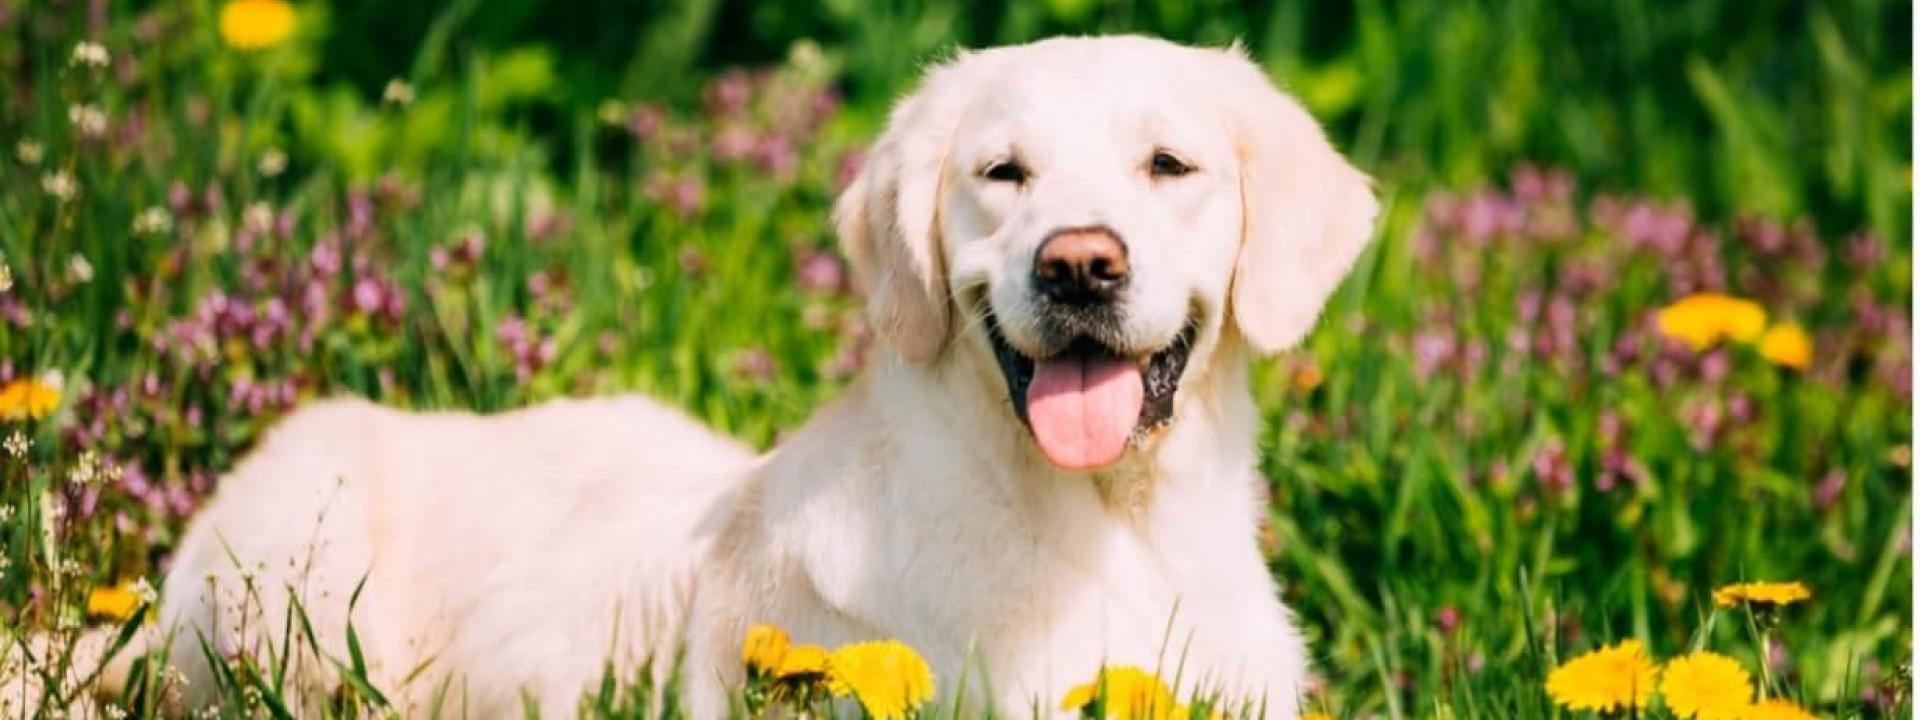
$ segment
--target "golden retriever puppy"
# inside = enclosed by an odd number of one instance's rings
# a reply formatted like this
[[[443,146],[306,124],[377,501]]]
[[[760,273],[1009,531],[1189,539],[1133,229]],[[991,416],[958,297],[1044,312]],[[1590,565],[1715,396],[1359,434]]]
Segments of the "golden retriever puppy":
[[[1248,388],[1247,361],[1296,344],[1370,237],[1377,206],[1367,180],[1332,148],[1318,125],[1236,50],[1190,48],[1141,37],[1067,38],[958,55],[903,100],[834,214],[882,343],[864,377],[764,458],[642,398],[563,402],[491,417],[409,414],[359,402],[332,402],[296,412],[234,471],[190,530],[162,590],[161,627],[174,629],[173,658],[190,680],[180,701],[192,705],[213,682],[199,652],[274,654],[289,596],[299,598],[323,646],[343,658],[348,598],[361,589],[351,617],[373,673],[408,715],[433,707],[477,717],[512,717],[530,697],[548,717],[569,715],[610,657],[622,673],[685,648],[681,670],[694,718],[721,717],[742,674],[738,649],[749,623],[777,623],[800,641],[827,644],[895,637],[921,650],[950,694],[968,674],[969,704],[1014,716],[1056,711],[1061,695],[1108,663],[1183,670],[1183,692],[1220,691],[1280,719],[1295,716],[1309,658],[1256,545],[1258,414]],[[302,656],[299,678],[322,692],[339,681],[332,664]]]

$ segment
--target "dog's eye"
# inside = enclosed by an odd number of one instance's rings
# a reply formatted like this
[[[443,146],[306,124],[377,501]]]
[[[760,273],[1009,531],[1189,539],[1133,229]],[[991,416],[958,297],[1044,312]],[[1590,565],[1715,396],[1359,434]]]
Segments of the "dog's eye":
[[[1026,182],[1029,176],[1027,168],[1016,160],[1002,160],[991,163],[979,173],[985,179],[996,182],[1009,182],[1018,184]]]
[[[1184,176],[1192,172],[1196,169],[1169,152],[1161,151],[1156,153],[1152,156],[1149,166],[1151,175],[1157,178],[1167,177],[1167,178]]]

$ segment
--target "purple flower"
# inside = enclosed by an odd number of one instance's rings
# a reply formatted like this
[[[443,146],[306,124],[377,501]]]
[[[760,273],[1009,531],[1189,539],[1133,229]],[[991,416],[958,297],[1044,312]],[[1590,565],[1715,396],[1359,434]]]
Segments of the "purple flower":
[[[354,307],[363,313],[371,315],[379,312],[385,305],[385,290],[378,281],[370,277],[363,277],[356,280],[353,286],[352,296]]]
[[[845,289],[845,276],[844,265],[838,256],[832,252],[821,250],[807,250],[802,254],[795,269],[797,282],[801,288],[808,291],[829,294],[839,293]]]
[[[711,148],[714,158],[723,162],[737,162],[747,158],[759,142],[750,129],[739,125],[729,125],[719,131],[715,137]]]
[[[1437,369],[1452,359],[1455,353],[1456,342],[1451,333],[1437,330],[1424,330],[1415,335],[1413,342],[1413,350],[1416,376],[1423,381],[1432,376]]]
[[[779,180],[790,180],[797,170],[798,164],[798,155],[792,143],[786,138],[777,134],[763,137],[753,151],[754,161],[765,172]]]
[[[743,350],[735,354],[732,365],[732,373],[739,377],[761,383],[771,382],[777,375],[778,369],[776,361],[770,353],[763,348],[756,347]]]
[[[179,181],[174,181],[169,186],[167,194],[169,206],[176,217],[186,217],[195,210],[195,203],[190,189],[183,183]]]
[[[1870,231],[1861,231],[1848,236],[1844,245],[1845,258],[1849,265],[1857,269],[1870,268],[1881,260],[1884,254],[1884,245],[1876,234]]]
[[[1534,454],[1530,464],[1537,481],[1550,492],[1564,492],[1573,486],[1573,467],[1566,454],[1564,446],[1559,440],[1552,440]]]
[[[675,211],[686,217],[691,217],[699,213],[704,205],[706,188],[704,183],[699,178],[688,176],[674,184],[669,202]]]
[[[752,93],[752,79],[745,71],[733,70],[725,73],[710,83],[706,91],[707,106],[709,111],[720,117],[728,117],[744,113],[751,99]]]
[[[360,240],[372,231],[374,220],[374,206],[372,200],[364,190],[356,190],[349,193],[347,201],[348,217],[344,227],[345,236],[350,240]]]
[[[644,140],[652,137],[660,128],[664,121],[664,114],[657,106],[643,104],[634,107],[629,113],[625,125],[626,130],[637,139]]]
[[[1827,472],[1815,486],[1812,495],[1812,501],[1816,509],[1824,512],[1831,509],[1836,503],[1847,484],[1847,477],[1844,471],[1836,468]]]
[[[316,275],[322,278],[332,278],[340,272],[343,266],[343,255],[337,239],[330,236],[316,243],[309,254],[309,263]]]

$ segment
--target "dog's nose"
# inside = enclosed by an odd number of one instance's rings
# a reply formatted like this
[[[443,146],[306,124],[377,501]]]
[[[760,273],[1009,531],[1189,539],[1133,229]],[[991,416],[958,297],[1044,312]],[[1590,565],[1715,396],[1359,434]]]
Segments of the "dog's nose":
[[[1112,232],[1101,228],[1063,230],[1046,239],[1036,253],[1033,272],[1036,287],[1052,300],[1072,305],[1108,304],[1127,283],[1130,275],[1126,248]]]

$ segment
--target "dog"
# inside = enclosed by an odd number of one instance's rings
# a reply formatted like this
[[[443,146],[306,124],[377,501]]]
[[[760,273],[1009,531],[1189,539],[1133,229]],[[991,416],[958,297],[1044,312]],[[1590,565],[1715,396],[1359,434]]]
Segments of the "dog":
[[[828,645],[894,637],[921,651],[952,700],[1014,716],[1054,712],[1064,692],[1113,664],[1181,672],[1183,692],[1217,692],[1273,719],[1296,715],[1310,658],[1255,541],[1265,480],[1256,469],[1259,417],[1249,389],[1249,361],[1296,345],[1370,239],[1378,206],[1368,178],[1337,153],[1317,123],[1240,52],[1122,36],[1058,39],[960,54],[935,68],[895,108],[863,167],[835,204],[835,225],[880,342],[863,375],[839,398],[763,457],[644,397],[560,401],[503,415],[411,414],[355,400],[330,401],[292,413],[235,469],[188,530],[162,588],[158,626],[172,630],[171,660],[189,680],[171,701],[184,708],[206,702],[214,682],[203,651],[269,657],[293,598],[325,649],[342,658],[351,622],[373,678],[409,716],[433,708],[486,718],[518,715],[530,698],[546,716],[566,716],[605,670],[664,673],[677,652],[691,717],[722,718],[743,676],[740,647],[750,623],[774,623],[802,641]],[[322,694],[341,682],[339,665],[300,655],[293,675]]]

